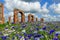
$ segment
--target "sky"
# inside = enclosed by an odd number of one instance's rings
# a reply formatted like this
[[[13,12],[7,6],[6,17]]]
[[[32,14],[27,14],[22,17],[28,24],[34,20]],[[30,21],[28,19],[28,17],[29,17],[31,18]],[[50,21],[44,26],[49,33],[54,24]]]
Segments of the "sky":
[[[20,9],[24,11],[26,21],[28,17],[28,14],[30,14],[34,15],[35,19],[37,17],[40,21],[40,18],[44,18],[45,21],[60,21],[60,0],[0,0],[0,3],[3,3],[4,5],[4,11],[5,21],[8,21],[8,17],[11,16],[11,20],[13,20],[14,11],[13,13],[14,8]],[[20,16],[21,16],[21,15],[20,14]]]

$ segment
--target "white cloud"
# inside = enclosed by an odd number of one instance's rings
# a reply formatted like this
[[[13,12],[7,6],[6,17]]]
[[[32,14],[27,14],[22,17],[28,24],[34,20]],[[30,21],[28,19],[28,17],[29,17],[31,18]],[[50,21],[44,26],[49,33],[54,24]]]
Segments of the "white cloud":
[[[11,21],[13,21],[13,17],[14,13],[12,12],[7,13],[9,14],[5,13],[4,14],[5,18],[6,16],[5,21],[8,21],[9,16],[11,16]]]
[[[51,17],[51,15],[47,14],[42,14],[42,17]]]
[[[48,9],[46,8],[47,4],[46,2],[43,6],[42,8],[40,2],[36,1],[37,2],[26,2],[19,0],[12,0],[14,1],[10,0],[5,0],[5,6],[9,11],[13,11],[15,7],[16,8],[21,9],[27,12],[32,11],[36,12],[34,11],[41,13],[48,13]]]
[[[53,13],[57,13],[60,14],[60,3],[56,4],[55,3],[51,5],[50,4],[50,8],[55,12]]]
[[[56,16],[60,18],[60,15]]]
[[[50,11],[47,9],[47,4],[49,3],[45,3],[42,7],[42,12],[47,13]]]
[[[59,21],[60,20],[59,17],[58,17],[55,15],[53,16],[49,14],[46,14],[41,16],[43,17],[45,21]]]
[[[7,15],[12,16],[14,15],[14,12],[8,12],[10,13]]]
[[[25,13],[25,16],[27,16],[31,13]]]

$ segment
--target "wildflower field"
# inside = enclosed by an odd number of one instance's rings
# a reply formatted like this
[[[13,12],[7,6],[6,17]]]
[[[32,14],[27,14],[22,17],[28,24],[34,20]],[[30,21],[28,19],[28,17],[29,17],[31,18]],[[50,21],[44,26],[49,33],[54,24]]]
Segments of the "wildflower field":
[[[60,24],[58,23],[54,24],[56,23],[44,23],[44,27],[43,25],[42,27],[40,22],[36,22],[32,23],[24,22],[26,23],[21,23],[13,24],[15,23],[7,24],[9,23],[1,24],[0,25],[0,40],[60,40]]]

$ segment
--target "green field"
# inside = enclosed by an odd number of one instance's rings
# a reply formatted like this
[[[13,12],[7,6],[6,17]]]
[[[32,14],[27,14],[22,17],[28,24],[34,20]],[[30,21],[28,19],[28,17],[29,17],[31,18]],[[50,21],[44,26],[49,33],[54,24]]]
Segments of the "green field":
[[[4,39],[9,40],[22,40],[20,39],[24,40],[22,39],[31,40],[60,40],[60,32],[59,34],[60,30],[60,24],[59,23],[57,24],[47,23],[43,23],[46,25],[42,26],[40,22],[36,22],[32,23],[24,22],[26,23],[20,23],[14,24],[10,23],[12,24],[7,23],[3,24],[0,24],[0,40],[6,40]]]

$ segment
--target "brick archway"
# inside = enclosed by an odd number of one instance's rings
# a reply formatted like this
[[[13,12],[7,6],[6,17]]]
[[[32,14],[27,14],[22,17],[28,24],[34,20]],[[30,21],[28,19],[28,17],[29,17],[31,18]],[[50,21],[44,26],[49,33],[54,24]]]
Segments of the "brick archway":
[[[28,22],[34,22],[34,15],[30,14],[28,16]]]
[[[18,9],[14,9],[14,23],[17,23],[18,21],[18,13],[22,14],[21,15],[21,22],[24,23],[25,22],[25,18],[24,11]]]

